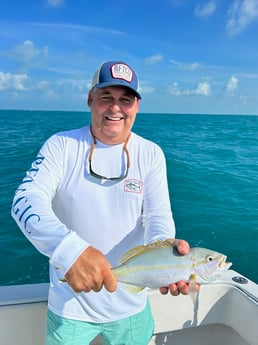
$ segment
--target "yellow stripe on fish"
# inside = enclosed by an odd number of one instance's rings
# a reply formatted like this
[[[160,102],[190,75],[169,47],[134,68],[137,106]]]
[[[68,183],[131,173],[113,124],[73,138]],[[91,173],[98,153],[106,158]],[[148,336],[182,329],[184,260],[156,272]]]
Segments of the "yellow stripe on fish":
[[[173,239],[172,240],[159,241],[146,245],[138,246],[131,249],[122,256],[120,260],[120,265],[111,269],[119,282],[126,286],[127,290],[132,293],[136,293],[147,287],[154,289],[161,287],[168,286],[173,283],[183,280],[187,282],[191,282],[192,286],[196,282],[200,284],[210,283],[216,280],[223,270],[227,270],[231,265],[231,263],[226,263],[226,255],[204,248],[191,248],[187,255],[180,255],[175,248]]]

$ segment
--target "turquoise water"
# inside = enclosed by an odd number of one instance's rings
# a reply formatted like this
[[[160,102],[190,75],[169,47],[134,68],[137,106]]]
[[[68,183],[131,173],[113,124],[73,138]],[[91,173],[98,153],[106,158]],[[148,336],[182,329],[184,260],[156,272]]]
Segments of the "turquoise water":
[[[240,272],[257,283],[258,279],[258,138],[258,116],[206,115],[144,114],[138,114],[134,128],[135,132],[158,143],[164,150],[167,160],[168,177],[172,207],[177,229],[177,237],[187,239],[192,246],[202,246],[224,252],[233,263],[232,269]],[[89,113],[77,112],[0,111],[0,121],[2,137],[0,152],[0,177],[1,181],[0,222],[1,270],[0,285],[31,283],[48,281],[48,260],[36,251],[22,234],[10,216],[10,211],[13,193],[45,139],[57,131],[80,127],[89,122]]]

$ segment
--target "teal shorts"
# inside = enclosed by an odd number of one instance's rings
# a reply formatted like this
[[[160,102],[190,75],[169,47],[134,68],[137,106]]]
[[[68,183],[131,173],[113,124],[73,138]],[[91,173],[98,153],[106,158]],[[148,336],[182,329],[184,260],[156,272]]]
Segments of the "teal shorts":
[[[93,323],[69,319],[61,317],[48,310],[47,318],[46,345],[89,345],[92,340],[98,335],[100,335],[104,345],[146,345],[150,342],[154,329],[154,323],[149,303],[148,301],[144,310],[130,317],[116,321],[105,323]]]

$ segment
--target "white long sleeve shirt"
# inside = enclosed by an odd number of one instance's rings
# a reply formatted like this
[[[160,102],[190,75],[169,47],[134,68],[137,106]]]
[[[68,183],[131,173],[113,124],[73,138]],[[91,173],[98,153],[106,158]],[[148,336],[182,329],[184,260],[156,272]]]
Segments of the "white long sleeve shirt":
[[[46,141],[16,192],[13,203],[12,215],[25,235],[39,251],[50,258],[50,285],[48,306],[52,311],[61,316],[73,319],[100,323],[113,321],[130,316],[142,310],[146,302],[146,290],[134,295],[126,291],[119,285],[115,293],[109,293],[103,288],[100,292],[75,293],[67,283],[59,282],[81,253],[90,245],[102,251],[112,266],[117,265],[120,257],[129,249],[137,245],[175,237],[175,230],[171,210],[167,182],[165,157],[159,146],[133,133],[127,145],[131,163],[127,177],[120,181],[111,181],[91,176],[89,172],[89,152],[93,141],[89,125],[79,129],[56,134]],[[92,158],[92,167],[95,172],[104,176],[119,176],[124,174],[126,161],[123,145],[106,145],[98,141]]]

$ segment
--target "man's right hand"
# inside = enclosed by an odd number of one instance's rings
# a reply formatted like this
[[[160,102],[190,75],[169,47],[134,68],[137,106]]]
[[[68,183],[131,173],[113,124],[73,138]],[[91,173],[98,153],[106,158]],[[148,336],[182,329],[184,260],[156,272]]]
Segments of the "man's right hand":
[[[65,279],[75,292],[89,292],[92,290],[96,292],[100,291],[103,286],[110,292],[114,292],[117,287],[117,283],[116,279],[111,270],[111,266],[103,254],[98,250],[90,246],[81,254],[67,272],[65,276]]]

